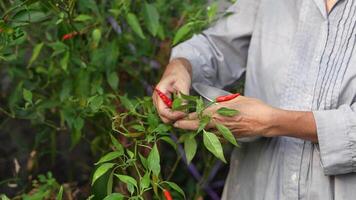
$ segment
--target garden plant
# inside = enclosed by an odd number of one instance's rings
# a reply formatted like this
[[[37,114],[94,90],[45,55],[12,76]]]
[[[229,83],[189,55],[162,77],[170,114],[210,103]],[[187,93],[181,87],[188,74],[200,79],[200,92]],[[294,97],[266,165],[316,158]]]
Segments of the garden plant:
[[[161,122],[152,103],[151,95],[153,91],[160,92],[155,84],[168,61],[171,48],[205,28],[217,19],[218,10],[217,3],[209,3],[204,0],[157,0],[153,1],[129,0],[0,0],[0,134],[8,134],[25,158],[5,158],[9,153],[0,153],[4,158],[0,163],[10,159],[15,165],[10,176],[0,175],[0,187],[1,199],[137,199],[196,199],[200,197],[219,199],[218,194],[214,189],[221,182],[213,182],[222,164],[226,162],[224,152],[238,145],[233,135],[227,127],[217,124],[217,131],[214,132],[205,128],[212,118],[203,111],[209,106],[239,96],[237,95],[220,98],[211,103],[205,103],[201,97],[178,93],[171,97],[160,94],[161,99],[174,110],[186,112],[196,112],[200,120],[200,125],[198,131],[187,131],[176,129],[172,125]],[[64,159],[77,152],[90,160],[84,164],[75,160],[68,161],[74,169],[60,177],[56,170],[61,163],[60,157]],[[221,107],[218,112],[222,116],[233,117],[238,111]],[[3,188],[10,185],[16,188],[10,194]],[[16,133],[20,127],[25,127],[26,135]],[[199,161],[192,165],[194,157],[199,157]],[[219,16],[228,18],[228,12]]]

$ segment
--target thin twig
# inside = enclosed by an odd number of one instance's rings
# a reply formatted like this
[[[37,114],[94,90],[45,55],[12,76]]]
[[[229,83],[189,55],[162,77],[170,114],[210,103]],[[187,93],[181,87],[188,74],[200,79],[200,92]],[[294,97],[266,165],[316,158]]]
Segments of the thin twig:
[[[1,107],[0,108],[0,112],[4,113],[5,115],[11,118],[15,118],[15,116],[7,111]]]
[[[180,157],[179,155],[175,162],[173,166],[170,171],[170,173],[167,178],[167,181],[169,181],[172,177],[181,159],[181,155]]]

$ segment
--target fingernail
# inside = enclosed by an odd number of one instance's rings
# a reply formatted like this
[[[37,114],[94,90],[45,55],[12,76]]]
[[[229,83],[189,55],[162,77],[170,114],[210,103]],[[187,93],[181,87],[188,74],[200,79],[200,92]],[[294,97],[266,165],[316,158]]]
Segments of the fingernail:
[[[177,128],[178,128],[178,124],[179,126],[178,122],[176,122],[172,125]]]

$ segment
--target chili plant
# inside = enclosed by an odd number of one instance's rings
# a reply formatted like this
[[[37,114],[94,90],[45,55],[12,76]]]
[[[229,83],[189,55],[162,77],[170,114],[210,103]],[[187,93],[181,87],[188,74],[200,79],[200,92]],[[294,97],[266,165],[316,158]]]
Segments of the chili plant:
[[[144,194],[151,189],[157,198],[163,195],[167,196],[167,189],[169,188],[178,192],[183,197],[185,196],[183,191],[177,184],[165,180],[161,175],[161,170],[159,148],[160,143],[163,142],[170,144],[173,149],[177,149],[175,141],[172,140],[171,135],[181,134],[179,141],[185,144],[184,145],[186,159],[189,164],[194,157],[197,150],[197,146],[196,137],[202,135],[205,148],[220,160],[226,162],[223,152],[222,146],[217,135],[205,129],[212,117],[204,113],[205,109],[216,102],[204,106],[203,98],[181,94],[176,96],[172,104],[172,109],[188,112],[194,110],[197,114],[201,124],[196,132],[189,132],[182,130],[175,129],[170,125],[161,123],[150,98],[138,99],[131,101],[125,96],[120,97],[122,105],[125,107],[125,111],[117,115],[113,119],[113,130],[128,139],[124,144],[120,143],[115,136],[111,135],[112,145],[113,150],[102,157],[95,165],[99,165],[93,176],[93,183],[104,174],[109,171],[109,177],[107,181],[107,194],[119,197],[133,199],[144,199]],[[217,129],[221,136],[231,143],[237,146],[236,140],[228,128],[221,124],[217,124]],[[112,193],[114,178],[118,181],[126,184],[126,189],[118,193]],[[221,115],[231,117],[238,114],[237,110],[222,107],[217,112]],[[168,98],[162,94],[160,97],[165,100]]]
[[[106,158],[118,156],[110,160],[98,161],[92,182],[98,185],[99,177],[109,171],[110,178],[107,184],[107,193],[119,191],[126,197],[143,198],[151,191],[158,197],[162,196],[162,190],[167,189],[177,196],[176,191],[183,194],[177,185],[170,182],[172,176],[162,173],[163,165],[156,163],[163,155],[156,152],[166,143],[176,146],[171,136],[179,136],[177,140],[184,144],[188,162],[192,160],[199,147],[197,139],[203,138],[208,149],[221,160],[225,160],[216,136],[203,128],[199,132],[186,133],[161,123],[154,110],[150,99],[142,97],[151,94],[152,88],[168,60],[171,47],[185,40],[214,21],[217,8],[214,4],[207,8],[205,0],[190,1],[172,0],[139,1],[123,0],[101,1],[97,0],[1,0],[0,5],[0,128],[9,132],[11,136],[17,135],[16,128],[24,126],[26,137],[10,138],[25,156],[11,154],[11,164],[14,157],[18,158],[21,166],[20,172],[16,172],[16,183],[19,187],[12,195],[23,196],[17,191],[28,191],[32,188],[30,184],[35,175],[46,170],[53,170],[53,175],[62,178],[61,182],[79,182],[73,174],[77,174],[89,177],[92,171],[92,159],[113,150]],[[90,148],[88,163],[80,159],[70,163],[63,175],[54,168],[64,165],[58,157],[68,161],[74,151],[78,146]],[[178,96],[171,105],[175,108],[184,108],[186,100],[190,110],[202,111],[204,106],[200,98],[190,97],[191,101]],[[202,124],[208,123],[209,116],[201,115]],[[10,178],[5,174],[0,173],[1,178]],[[112,187],[119,182],[119,190]],[[33,142],[22,142],[33,138]],[[124,181],[126,189],[120,186]],[[102,197],[95,193],[97,200]],[[133,95],[140,98],[132,100]],[[88,177],[82,182],[89,182]],[[133,177],[135,181],[125,176]],[[10,182],[5,179],[2,183]]]

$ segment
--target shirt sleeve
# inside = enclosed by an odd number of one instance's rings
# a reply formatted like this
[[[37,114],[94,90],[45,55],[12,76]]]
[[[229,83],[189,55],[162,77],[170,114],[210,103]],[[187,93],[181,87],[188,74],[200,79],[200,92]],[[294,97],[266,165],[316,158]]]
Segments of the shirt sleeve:
[[[356,102],[352,106],[348,105],[341,105],[338,109],[332,110],[327,110],[313,111],[314,117],[316,122],[318,139],[319,141],[319,147],[321,160],[321,164],[326,175],[335,175],[356,172]]]
[[[188,59],[192,66],[192,82],[201,82],[218,87],[223,87],[231,84],[237,80],[242,75],[245,70],[249,46],[251,37],[255,22],[258,6],[259,5],[258,0],[239,0],[226,11],[233,14],[223,17],[210,28],[173,48],[171,55],[171,59],[180,57]]]

